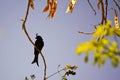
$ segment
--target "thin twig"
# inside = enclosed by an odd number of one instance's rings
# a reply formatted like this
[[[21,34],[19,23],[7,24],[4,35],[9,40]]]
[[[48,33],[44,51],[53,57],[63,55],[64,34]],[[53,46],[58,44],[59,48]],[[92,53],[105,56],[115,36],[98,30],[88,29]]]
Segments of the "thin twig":
[[[89,5],[90,5],[90,6],[94,13],[95,16],[96,14],[96,12],[94,8],[89,0],[87,0]]]
[[[89,35],[95,33],[93,32],[84,32],[78,31],[78,33]]]
[[[27,37],[31,43],[39,52],[41,56],[44,63],[44,80],[46,80],[46,67],[47,69],[46,61],[43,54],[42,53],[36,46],[32,40],[31,39],[26,29],[26,26],[25,25],[28,17],[29,11],[30,0],[28,2],[28,4],[27,9],[25,17],[25,20],[23,21],[22,28],[24,31]]]
[[[116,0],[113,0],[117,7],[118,7],[118,8],[120,12],[120,7]]]
[[[116,9],[114,9],[114,13],[117,18],[118,16]]]
[[[59,70],[56,72],[45,78],[47,79],[51,77],[64,70],[66,69],[64,68],[60,70]]]
[[[119,2],[120,2],[120,0],[116,0]]]
[[[104,9],[104,5],[103,0],[99,1],[101,2],[102,12],[102,19],[101,24],[104,24],[104,20],[106,24],[106,18]]]
[[[105,17],[106,15],[105,24],[107,22],[107,18],[108,10],[108,0],[105,1],[106,7],[105,11],[106,9],[105,13],[106,11]]]

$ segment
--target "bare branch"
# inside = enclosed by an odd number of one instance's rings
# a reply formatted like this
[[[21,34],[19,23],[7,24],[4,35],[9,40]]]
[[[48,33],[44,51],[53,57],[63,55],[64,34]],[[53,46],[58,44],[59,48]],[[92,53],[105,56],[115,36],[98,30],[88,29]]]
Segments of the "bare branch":
[[[116,0],[119,1],[120,3],[120,0]]]
[[[47,79],[51,77],[64,70],[66,69],[64,68],[60,70],[59,70],[51,75],[45,78]]]
[[[120,12],[120,7],[116,0],[113,0],[117,7],[118,7],[118,8]]]
[[[105,22],[107,22],[107,18],[108,10],[108,0],[105,1],[106,6],[105,10],[106,14],[105,15],[106,17]]]
[[[119,17],[118,16],[116,9],[114,9],[114,12],[115,16]]]
[[[23,29],[28,39],[31,43],[39,52],[41,56],[44,63],[44,80],[46,80],[46,67],[47,69],[46,61],[43,54],[42,53],[36,46],[32,40],[31,39],[26,29],[26,26],[25,25],[29,14],[29,10],[30,0],[28,0],[28,4],[26,13],[25,18],[22,25],[22,29]]]
[[[96,12],[94,8],[89,0],[86,1],[89,3],[89,4],[94,13],[95,16],[96,14]]]
[[[101,24],[107,23],[106,22],[106,18],[105,13],[103,0],[100,0],[101,5],[102,9],[102,19]]]
[[[95,33],[93,32],[84,32],[78,31],[78,33],[89,35]]]

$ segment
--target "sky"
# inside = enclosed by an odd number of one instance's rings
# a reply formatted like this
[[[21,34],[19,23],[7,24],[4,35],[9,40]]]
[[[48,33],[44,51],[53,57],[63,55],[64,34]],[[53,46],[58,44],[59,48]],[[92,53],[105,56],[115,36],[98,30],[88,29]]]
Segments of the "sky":
[[[111,64],[110,60],[109,59],[107,60],[105,65],[101,68],[100,69],[97,65],[95,66],[92,65],[93,59],[93,54],[91,53],[89,62],[86,64],[84,61],[85,53],[80,56],[78,56],[75,52],[76,47],[80,44],[78,43],[80,43],[88,41],[91,37],[91,35],[87,35],[79,34],[77,31],[79,30],[87,32],[92,32],[94,29],[93,25],[99,23],[101,20],[100,15],[101,15],[100,11],[98,11],[96,7],[95,9],[97,10],[97,15],[95,16],[93,11],[91,9],[86,0],[78,0],[77,4],[76,4],[72,14],[66,14],[65,12],[69,3],[69,0],[58,0],[58,6],[56,14],[55,19],[48,19],[46,18],[48,14],[49,13],[43,13],[42,11],[43,9],[46,5],[46,0],[34,0],[35,8],[34,10],[31,9],[29,13],[28,20],[26,26],[28,32],[32,40],[35,41],[36,32],[37,33],[43,37],[44,43],[44,47],[42,51],[45,57],[47,64],[47,76],[48,76],[57,71],[57,67],[59,64],[63,68],[67,64],[75,65],[79,68],[76,70],[77,74],[76,76],[71,76],[67,78],[70,80],[120,80],[120,67],[114,68]],[[36,64],[31,64],[32,61],[34,57],[34,49],[32,45],[28,40],[22,29],[22,22],[19,20],[24,19],[27,5],[27,0],[0,0],[0,76],[1,80],[24,80],[25,76],[30,76],[28,75],[35,74],[36,76],[36,80],[43,79],[43,68],[44,70],[43,63],[43,62],[40,56],[39,58],[39,66],[38,68]],[[61,78],[59,74],[49,78],[48,80],[61,80]],[[113,19],[113,15],[114,15],[112,11],[111,10],[109,16],[108,14],[108,19],[114,20]],[[97,0],[92,0],[91,2],[96,6],[95,4]],[[111,6],[115,7],[111,0],[110,5]]]

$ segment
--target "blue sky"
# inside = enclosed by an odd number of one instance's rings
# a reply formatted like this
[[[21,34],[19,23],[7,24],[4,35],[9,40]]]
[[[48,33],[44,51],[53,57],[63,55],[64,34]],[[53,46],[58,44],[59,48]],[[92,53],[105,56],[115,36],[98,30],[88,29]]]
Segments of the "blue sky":
[[[30,35],[33,41],[35,41],[35,34],[37,33],[43,37],[45,45],[42,51],[43,52],[46,59],[47,65],[47,76],[48,76],[56,71],[59,64],[63,67],[67,64],[76,65],[79,67],[77,71],[77,75],[69,78],[71,80],[119,80],[120,78],[119,73],[120,75],[120,67],[116,68],[115,68],[111,65],[110,60],[107,60],[107,61],[104,67],[100,68],[98,66],[94,66],[92,65],[93,57],[91,53],[90,58],[88,65],[84,63],[84,57],[85,55],[83,54],[79,56],[75,54],[75,50],[79,43],[81,43],[89,40],[91,36],[80,34],[76,32],[79,30],[87,32],[90,32],[94,30],[94,29],[93,25],[101,21],[100,14],[101,16],[100,11],[97,11],[97,15],[95,16],[94,17],[94,13],[89,6],[86,0],[79,0],[75,7],[72,14],[66,14],[65,11],[66,10],[69,3],[69,0],[58,0],[58,7],[55,19],[54,20],[50,19],[46,19],[48,13],[43,13],[42,11],[43,9],[46,5],[46,0],[35,0],[35,10],[30,10],[30,14],[29,15],[27,24],[26,24],[28,32]],[[33,47],[26,37],[22,29],[22,23],[20,20],[24,18],[26,10],[27,4],[27,0],[0,0],[0,53],[0,78],[3,80],[23,80],[25,76],[30,76],[28,75],[34,74],[36,75],[36,79],[42,79],[43,73],[43,63],[40,57],[39,56],[39,61],[40,67],[37,67],[36,64],[31,64],[32,61],[34,56],[34,51]],[[49,80],[61,80],[60,76],[58,75],[52,76],[54,77],[49,78]],[[113,18],[113,13],[111,10],[108,18],[112,20]],[[92,0],[93,3],[96,3],[97,0]],[[113,6],[112,2],[111,4],[110,2],[111,6]]]

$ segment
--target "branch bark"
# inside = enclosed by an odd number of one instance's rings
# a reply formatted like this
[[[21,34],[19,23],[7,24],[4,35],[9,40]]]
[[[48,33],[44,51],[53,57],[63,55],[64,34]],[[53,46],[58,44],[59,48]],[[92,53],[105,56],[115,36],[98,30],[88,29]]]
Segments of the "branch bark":
[[[43,54],[36,46],[30,37],[26,29],[26,24],[29,13],[30,5],[30,0],[28,0],[27,10],[26,13],[25,17],[23,21],[22,28],[24,30],[25,34],[30,42],[39,52],[42,58],[44,65],[44,80],[46,80],[46,71],[47,67],[45,58]]]
[[[89,5],[90,5],[90,6],[94,13],[95,16],[96,14],[96,12],[94,8],[89,0],[87,0]]]
[[[59,70],[51,75],[45,78],[47,79],[55,75],[60,72],[65,70],[65,68],[64,68],[60,70]]]
[[[106,15],[105,24],[107,22],[107,18],[108,10],[108,0],[105,1],[106,6],[105,11],[105,17]]]

